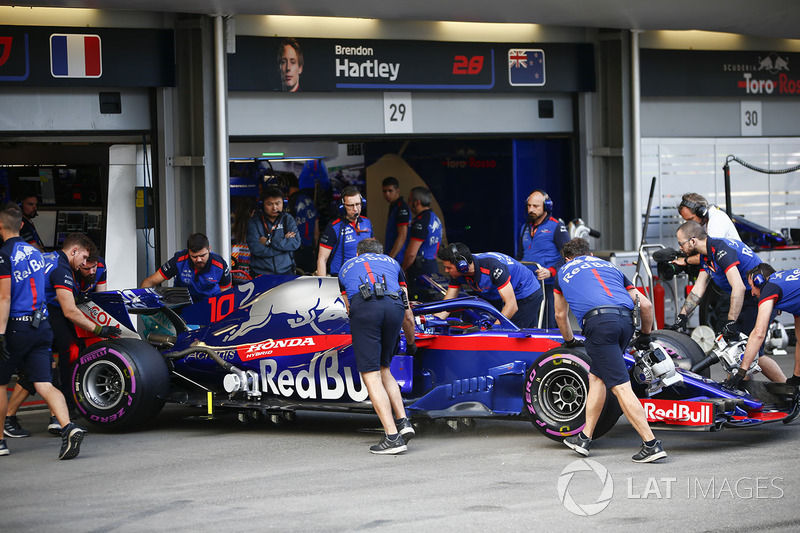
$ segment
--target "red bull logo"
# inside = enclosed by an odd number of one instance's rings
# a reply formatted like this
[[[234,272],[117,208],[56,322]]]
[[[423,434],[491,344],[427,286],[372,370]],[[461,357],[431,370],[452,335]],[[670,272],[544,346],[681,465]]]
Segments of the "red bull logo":
[[[648,422],[660,422],[673,425],[700,426],[709,425],[713,423],[713,406],[711,403],[699,402],[691,402],[664,400],[644,399],[640,399],[644,409]]]

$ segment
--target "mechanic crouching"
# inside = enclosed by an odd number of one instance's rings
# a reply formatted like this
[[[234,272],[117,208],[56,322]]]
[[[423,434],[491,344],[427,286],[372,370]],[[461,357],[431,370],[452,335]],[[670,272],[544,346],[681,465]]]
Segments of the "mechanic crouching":
[[[413,317],[408,304],[405,275],[396,260],[384,254],[382,244],[374,238],[359,241],[356,251],[357,256],[345,262],[339,272],[339,283],[349,314],[353,348],[361,380],[367,388],[369,397],[386,433],[379,444],[370,447],[370,452],[376,454],[398,454],[407,451],[406,442],[415,435],[415,431],[406,414],[400,388],[390,370],[390,364],[396,350],[401,329],[413,337]]]
[[[591,256],[587,240],[575,237],[562,247],[562,254],[567,262],[557,272],[554,290],[555,317],[566,347],[572,348],[581,345],[574,337],[568,314],[570,308],[584,329],[586,354],[592,359],[589,375],[589,388],[586,405],[585,425],[582,431],[565,439],[564,444],[583,456],[588,456],[592,441],[591,437],[605,404],[608,387],[617,398],[621,409],[643,441],[641,450],[631,458],[635,462],[651,462],[667,457],[660,441],[656,439],[648,423],[642,406],[632,389],[623,353],[627,348],[634,332],[632,312],[637,301],[641,306],[641,333],[635,343],[636,348],[646,349],[649,345],[653,318],[652,305],[611,262]]]

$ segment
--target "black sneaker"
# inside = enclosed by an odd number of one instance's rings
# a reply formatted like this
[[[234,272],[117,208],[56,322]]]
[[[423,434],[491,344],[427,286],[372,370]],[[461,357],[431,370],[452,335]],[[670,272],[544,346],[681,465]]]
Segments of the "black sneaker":
[[[4,433],[7,437],[16,438],[29,437],[31,434],[31,432],[23,429],[19,423],[17,416],[6,416],[4,426]]]
[[[370,447],[370,452],[374,454],[398,454],[407,451],[407,447],[402,436],[399,435],[395,440],[390,440],[386,434],[377,446],[376,444]]]
[[[69,423],[62,431],[62,444],[59,455],[59,459],[64,460],[72,459],[78,455],[80,450],[80,445],[84,437],[85,432],[82,428],[75,426],[73,423]]]
[[[632,457],[632,461],[639,463],[646,463],[655,461],[667,457],[667,453],[664,451],[660,440],[656,440],[653,446],[647,446],[643,441],[641,450],[637,454]]]
[[[61,436],[62,428],[60,424],[55,416],[51,416],[47,427],[47,431],[54,436]]]
[[[567,437],[562,441],[565,445],[584,457],[588,456],[592,441],[592,438],[583,438],[579,432],[578,434]]]
[[[405,443],[407,443],[414,437],[416,433],[412,424],[408,418],[403,418],[401,419],[395,420],[396,426]]]
[[[9,455],[9,451],[6,444],[5,439],[0,439],[0,456],[2,456]]]
[[[800,376],[792,375],[792,377],[788,378],[785,383],[788,385],[795,386],[800,386]]]

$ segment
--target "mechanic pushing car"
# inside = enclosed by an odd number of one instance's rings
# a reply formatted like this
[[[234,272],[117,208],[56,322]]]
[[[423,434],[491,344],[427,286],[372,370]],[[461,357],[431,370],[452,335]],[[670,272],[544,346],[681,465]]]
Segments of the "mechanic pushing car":
[[[141,288],[148,288],[156,286],[176,276],[175,286],[188,288],[193,301],[197,302],[215,295],[232,287],[232,280],[229,267],[222,257],[210,251],[209,239],[204,234],[196,233],[189,236],[187,240],[187,249],[178,252],[155,272],[141,283]]]
[[[454,243],[439,249],[438,256],[443,262],[446,273],[451,276],[444,300],[457,298],[462,285],[466,284],[480,297],[486,300],[501,311],[503,315],[520,328],[528,328],[535,327],[540,305],[543,299],[541,285],[531,270],[509,256],[494,252],[472,254],[468,247],[462,243]],[[446,318],[447,313],[439,313],[440,318]]]
[[[529,267],[543,284],[545,301],[546,301],[545,314],[541,321],[542,327],[547,329],[556,327],[554,313],[553,292],[554,280],[558,268],[565,263],[560,251],[564,244],[569,241],[569,233],[563,223],[552,216],[553,202],[545,191],[537,189],[530,193],[526,201],[526,207],[528,219],[522,227],[519,238],[519,251],[517,259],[525,263],[532,264]]]
[[[762,262],[747,273],[747,279],[753,295],[758,302],[758,312],[754,327],[749,335],[746,347],[741,364],[736,373],[728,381],[730,386],[737,386],[746,374],[748,369],[763,345],[775,310],[786,311],[794,316],[795,331],[800,331],[800,273],[800,269],[787,270],[778,272],[770,265]],[[793,376],[786,380],[786,384],[794,386],[800,386],[800,350],[796,350]],[[763,360],[762,356],[759,361]]]
[[[321,235],[317,262],[317,275],[324,276],[329,272],[332,276],[336,276],[345,262],[357,255],[357,244],[362,240],[373,237],[372,225],[368,218],[361,216],[363,201],[361,194],[356,187],[348,186],[341,192],[340,217],[331,222]],[[328,270],[328,262],[330,258],[330,270]]]
[[[413,318],[408,303],[405,276],[397,261],[383,253],[383,246],[375,239],[364,239],[357,244],[357,256],[345,262],[339,273],[339,285],[349,313],[353,348],[361,380],[367,388],[369,397],[386,433],[379,444],[370,447],[370,453],[392,455],[407,451],[407,443],[416,433],[407,417],[400,388],[390,370],[390,363],[396,351],[401,328],[413,339]]]
[[[63,394],[52,385],[51,356],[50,346],[53,339],[45,299],[45,262],[40,251],[19,237],[19,231],[22,221],[22,213],[16,205],[8,204],[0,212],[0,236],[5,240],[0,250],[0,412],[5,413],[7,401],[7,386],[13,373],[18,369],[23,370],[56,417],[62,428],[62,444],[58,459],[72,459],[78,455],[85,432],[70,421],[69,412]],[[10,454],[3,438],[0,442],[0,456]]]
[[[727,341],[731,342],[740,340],[740,332],[751,332],[755,326],[758,309],[758,299],[749,292],[750,287],[746,276],[748,272],[761,263],[761,259],[744,243],[730,239],[717,239],[709,237],[701,225],[694,221],[687,221],[678,228],[677,237],[680,250],[689,256],[700,255],[702,268],[692,289],[681,309],[676,323],[666,327],[673,330],[684,329],[690,314],[695,310],[706,290],[711,279],[723,290],[730,293],[730,302],[727,321],[723,326],[721,332]],[[776,383],[786,382],[786,377],[776,362],[767,356],[759,358],[759,364],[765,377]]]
[[[582,327],[587,355],[591,358],[585,425],[580,433],[568,437],[562,442],[582,456],[589,456],[593,432],[605,404],[607,388],[615,395],[623,412],[643,441],[640,451],[631,458],[635,462],[651,462],[667,457],[660,441],[656,439],[647,421],[643,407],[633,391],[623,355],[634,333],[633,311],[637,302],[641,307],[641,331],[634,344],[639,349],[648,349],[650,342],[650,334],[653,322],[652,304],[613,264],[591,255],[588,243],[584,238],[574,238],[562,247],[562,254],[567,262],[558,270],[554,290],[555,316],[566,347],[571,348],[581,345],[574,337],[568,314],[570,308]]]

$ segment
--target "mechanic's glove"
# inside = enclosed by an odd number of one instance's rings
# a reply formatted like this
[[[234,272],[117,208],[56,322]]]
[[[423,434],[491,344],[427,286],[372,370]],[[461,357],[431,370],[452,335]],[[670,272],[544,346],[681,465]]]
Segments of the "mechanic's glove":
[[[652,339],[651,335],[649,334],[640,333],[634,341],[633,345],[636,350],[640,350],[642,351],[650,349],[650,343]]]
[[[0,334],[0,361],[5,362],[10,359],[10,354],[7,347],[7,343],[5,334]]]
[[[408,344],[406,346],[406,355],[410,356],[414,356],[417,351],[417,346],[415,342],[414,343]]]
[[[569,341],[564,341],[562,344],[563,347],[570,348],[575,348],[582,347],[584,346],[584,342],[583,340],[579,340],[573,337],[574,338]]]
[[[747,371],[741,367],[737,367],[735,371],[731,375],[728,379],[723,382],[723,387],[730,389],[738,389],[740,383],[746,375]]]
[[[94,329],[94,334],[102,338],[117,337],[121,337],[121,329],[116,326],[101,326],[97,325]]]
[[[726,341],[730,342],[734,342],[740,340],[740,334],[738,326],[734,320],[728,320],[724,325],[721,330],[721,332]]]
[[[675,323],[670,325],[666,325],[664,329],[673,330],[673,331],[682,330],[686,331],[686,327],[688,319],[687,314],[679,314]]]

